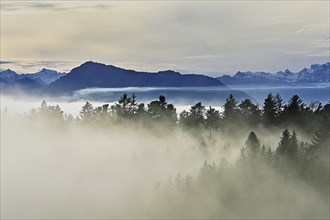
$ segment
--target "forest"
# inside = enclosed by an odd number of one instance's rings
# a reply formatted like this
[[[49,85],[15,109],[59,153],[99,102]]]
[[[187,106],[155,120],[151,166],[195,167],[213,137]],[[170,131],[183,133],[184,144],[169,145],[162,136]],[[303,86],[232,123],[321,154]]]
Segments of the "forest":
[[[112,139],[110,133],[121,134],[120,139],[132,139],[132,144],[140,138],[145,140],[154,148],[172,138],[171,147],[165,147],[174,154],[181,148],[179,162],[190,151],[197,151],[202,157],[195,161],[193,156],[189,156],[187,164],[195,163],[194,168],[199,167],[196,172],[173,168],[166,174],[156,174],[164,177],[150,181],[150,186],[146,190],[148,195],[143,202],[136,199],[129,199],[122,201],[124,209],[114,211],[90,212],[90,217],[128,217],[169,218],[298,218],[312,219],[329,218],[329,157],[330,123],[330,105],[317,102],[306,104],[296,94],[285,103],[279,94],[274,95],[270,93],[264,100],[263,105],[259,106],[249,99],[238,102],[233,95],[229,96],[220,111],[210,106],[204,106],[202,102],[198,102],[189,109],[178,113],[174,104],[168,103],[164,96],[147,104],[138,103],[136,95],[123,94],[114,105],[105,104],[95,107],[89,101],[82,107],[77,117],[64,113],[58,105],[52,106],[43,101],[39,107],[21,115],[10,115],[6,110],[1,112],[1,130],[11,129],[9,124],[28,125],[26,130],[43,130],[45,124],[50,133],[60,131],[64,140],[70,129],[87,128],[81,137],[96,134],[92,141],[86,141],[91,145],[98,145],[97,134],[102,133],[107,143],[112,142],[121,143],[121,140]],[[144,156],[136,147],[129,160],[141,168],[135,175],[151,172],[150,164],[155,163],[155,172],[162,173],[162,168],[157,163],[157,158],[151,160],[152,156]],[[8,139],[12,137],[4,131],[2,135]],[[192,143],[193,148],[180,146]],[[9,214],[14,208],[4,208]],[[129,215],[124,210],[131,210]],[[139,135],[131,136],[132,132]],[[149,159],[153,162],[143,162]],[[133,181],[132,185],[139,185]]]

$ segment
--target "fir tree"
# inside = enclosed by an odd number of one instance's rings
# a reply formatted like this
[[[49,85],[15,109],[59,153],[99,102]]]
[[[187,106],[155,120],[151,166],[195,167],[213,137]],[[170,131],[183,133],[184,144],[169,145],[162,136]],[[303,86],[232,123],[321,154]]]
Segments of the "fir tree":
[[[263,112],[263,118],[265,123],[269,125],[274,124],[276,116],[276,103],[273,96],[272,97],[272,93],[269,93],[264,101]]]
[[[250,158],[254,158],[259,153],[260,149],[260,142],[256,134],[252,131],[251,131],[245,143],[246,152],[248,157]]]
[[[79,114],[81,120],[85,122],[89,122],[94,121],[95,117],[93,105],[91,104],[87,101],[83,107],[82,108]]]
[[[206,112],[206,118],[205,123],[206,127],[209,131],[210,138],[212,138],[212,130],[216,130],[219,129],[220,125],[220,115],[219,111],[216,110],[210,106],[208,110]]]
[[[237,116],[238,107],[237,106],[238,102],[237,101],[231,93],[228,98],[227,98],[225,103],[223,107],[224,108],[223,115],[223,120],[225,121],[229,121]]]

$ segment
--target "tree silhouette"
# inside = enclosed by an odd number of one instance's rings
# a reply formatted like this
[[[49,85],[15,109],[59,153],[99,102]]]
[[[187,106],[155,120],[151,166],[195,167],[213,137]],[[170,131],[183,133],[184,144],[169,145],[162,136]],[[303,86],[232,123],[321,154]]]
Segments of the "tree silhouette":
[[[281,169],[282,170],[288,170],[296,172],[298,172],[299,158],[298,150],[299,146],[295,131],[294,130],[291,136],[290,132],[286,129],[285,129],[282,134],[278,147],[276,150],[275,160],[277,167]]]
[[[118,118],[122,118],[126,119],[132,117],[136,113],[137,109],[137,104],[135,98],[137,97],[133,94],[130,98],[125,92],[119,99],[115,106],[112,106],[112,109],[116,114]]]
[[[305,109],[305,105],[302,101],[298,95],[294,95],[293,97],[289,99],[288,103],[284,108],[284,116],[285,116],[284,120],[290,122],[297,124],[304,124],[305,121],[304,120],[303,114]]]
[[[322,128],[315,131],[312,141],[308,150],[308,159],[305,173],[307,177],[321,192],[325,192],[329,190],[329,184],[330,178],[329,169],[330,171],[329,162],[329,155],[330,139],[330,135],[329,128],[325,129]]]
[[[231,93],[228,98],[227,98],[225,103],[223,107],[224,107],[223,116],[224,121],[229,121],[237,116],[238,107],[237,106],[238,102],[237,101]]]
[[[205,116],[204,118],[205,110],[205,105],[204,107],[200,101],[190,108],[190,114],[192,122],[192,125],[196,128],[204,128],[205,126]]]
[[[190,116],[189,112],[185,110],[183,110],[179,115],[179,124],[181,127],[185,127],[186,128],[190,126],[190,120],[189,116]]]
[[[198,102],[190,108],[189,112],[185,110],[180,113],[179,125],[186,128],[194,130],[201,130],[205,129],[207,124],[205,116],[206,109],[204,105],[203,106],[201,102]],[[216,117],[217,113],[214,109],[209,111],[209,120],[211,120],[210,116],[211,117]],[[209,121],[209,126],[213,126],[217,127],[216,122],[214,122],[214,124]],[[207,128],[211,128],[209,127],[207,127]]]
[[[209,135],[211,139],[212,137],[212,130],[218,130],[220,126],[220,121],[221,119],[220,114],[218,110],[216,110],[210,106],[208,110],[206,112],[206,116],[205,125],[208,130],[209,130]]]
[[[304,110],[304,105],[302,101],[298,95],[294,95],[288,102],[288,104],[285,109],[285,111],[288,116],[292,116],[297,114]]]
[[[83,107],[82,108],[79,114],[80,119],[84,122],[91,122],[95,120],[95,114],[94,109],[92,104],[91,104],[87,101]]]
[[[245,143],[245,150],[246,156],[248,159],[255,158],[258,153],[259,153],[260,149],[260,142],[258,138],[254,132],[252,131],[251,131]]]
[[[294,161],[298,160],[297,159],[297,156],[299,145],[296,133],[297,132],[293,131],[291,136],[289,148],[287,154],[290,159]]]
[[[238,105],[240,114],[242,119],[246,124],[254,126],[258,125],[260,121],[260,116],[261,112],[258,106],[258,105],[253,104],[251,100],[250,99],[246,99],[243,101]]]
[[[230,135],[234,134],[234,131],[237,131],[237,127],[242,125],[240,118],[237,116],[239,116],[239,112],[237,104],[238,104],[237,100],[235,98],[232,94],[230,94],[223,106],[222,121],[221,125],[222,129],[225,134]]]
[[[58,121],[63,121],[64,119],[63,112],[59,106],[60,105],[52,106],[48,106],[45,100],[43,100],[39,109],[38,110],[37,115],[38,113],[38,117],[44,120],[52,120],[53,122]]]
[[[167,104],[165,96],[160,95],[159,100],[152,101],[149,105],[148,103],[148,109],[147,111],[152,120],[156,121],[165,122],[173,126],[176,125],[177,119],[177,115],[176,110],[173,104]]]
[[[288,129],[285,129],[282,133],[282,134],[278,147],[276,151],[276,154],[281,156],[285,155],[290,147],[291,141],[291,135]]]
[[[274,98],[275,104],[275,117],[276,117],[278,122],[280,122],[280,118],[282,114],[284,106],[284,102],[282,98],[278,92]]]
[[[110,119],[110,113],[109,104],[105,104],[99,107],[96,107],[94,110],[95,120],[99,121],[100,122],[104,123]]]
[[[141,104],[138,104],[136,112],[137,117],[142,120],[146,120],[147,118],[147,111],[145,107],[145,104],[143,103],[139,103]]]
[[[264,122],[266,125],[270,125],[274,124],[277,113],[277,105],[275,101],[273,95],[272,97],[272,93],[269,93],[264,101],[263,112],[263,118]]]

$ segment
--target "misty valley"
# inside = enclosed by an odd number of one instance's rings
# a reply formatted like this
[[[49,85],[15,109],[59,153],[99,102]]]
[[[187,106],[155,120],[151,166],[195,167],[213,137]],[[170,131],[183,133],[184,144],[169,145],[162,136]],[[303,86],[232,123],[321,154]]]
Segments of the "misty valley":
[[[0,0],[0,219],[61,220],[76,219],[233,219],[283,220],[294,219],[314,220],[330,219],[330,47],[330,0],[324,0],[246,0],[135,0]]]
[[[272,93],[266,89],[257,97],[247,89],[234,89],[203,87],[199,88],[139,88],[85,89],[77,91],[72,99],[48,97],[52,101],[23,97],[12,98],[2,95],[1,112],[1,218],[63,219],[78,218],[84,219],[145,218],[256,219],[329,219],[329,146],[330,112],[329,98],[326,93],[330,87],[319,87],[322,94],[314,97],[322,97],[325,102],[315,101],[302,93],[302,98],[292,92]],[[191,99],[183,101],[173,97],[180,92],[190,94]],[[215,98],[218,92],[225,96],[222,101]],[[309,88],[309,93],[318,89],[314,87]],[[234,95],[230,91],[244,91]],[[85,97],[88,101],[83,101],[79,95]],[[214,99],[206,99],[208,95]]]

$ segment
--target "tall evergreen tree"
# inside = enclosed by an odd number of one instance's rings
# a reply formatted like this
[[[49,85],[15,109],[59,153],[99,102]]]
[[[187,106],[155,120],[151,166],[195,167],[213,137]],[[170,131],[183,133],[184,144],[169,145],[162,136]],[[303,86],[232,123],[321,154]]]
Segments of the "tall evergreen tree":
[[[221,123],[221,127],[224,133],[229,136],[232,136],[237,129],[244,124],[239,117],[240,116],[238,106],[237,107],[238,102],[232,94],[230,94],[223,106],[222,118]]]
[[[310,148],[310,150],[311,158],[314,160],[320,160],[321,158],[326,159],[329,161],[329,157],[330,137],[330,132],[326,129],[318,129],[314,134]]]
[[[293,131],[291,136],[290,143],[288,151],[288,157],[293,160],[296,161],[297,159],[297,157],[299,145],[296,133],[297,132]]]
[[[173,104],[167,104],[165,96],[160,95],[159,100],[152,101],[149,105],[148,103],[148,109],[147,111],[150,116],[153,120],[165,122],[171,125],[176,125],[177,120],[177,116],[176,109]]]
[[[288,122],[292,122],[298,124],[303,124],[305,121],[304,115],[305,105],[302,101],[298,95],[293,95],[295,96],[291,97],[284,109],[284,112],[285,116],[284,120]]]
[[[291,135],[288,129],[285,129],[282,134],[278,147],[276,151],[277,156],[282,156],[286,155],[287,152],[290,147],[291,141]]]
[[[246,151],[248,155],[248,157],[252,158],[256,156],[260,150],[260,142],[255,132],[251,131],[245,143]]]
[[[179,125],[182,127],[188,127],[189,125],[189,112],[185,110],[183,110],[179,115]]]
[[[309,161],[306,173],[309,178],[322,193],[329,193],[330,171],[329,163],[330,163],[329,153],[330,141],[330,133],[328,129],[318,129],[314,134],[309,150]]]
[[[275,160],[277,167],[278,167],[282,170],[293,171],[297,173],[298,169],[299,161],[298,147],[299,148],[298,142],[295,131],[294,130],[291,136],[290,132],[286,129],[285,129],[282,134],[281,139],[279,143],[279,145],[276,151],[276,155]]]
[[[238,110],[238,105],[237,107],[238,102],[232,94],[230,94],[228,98],[227,98],[225,103],[223,107],[224,109],[223,113],[223,117],[224,121],[229,121],[235,118],[236,118]]]
[[[303,111],[304,105],[302,101],[298,95],[295,95],[289,99],[288,104],[286,107],[286,114],[290,116],[292,116],[298,114]]]
[[[210,138],[212,138],[212,130],[216,130],[219,129],[220,125],[220,114],[218,110],[216,110],[210,106],[208,110],[206,112],[206,118],[205,123],[206,127],[209,131]]]
[[[95,117],[93,105],[91,104],[87,101],[83,107],[82,108],[79,114],[81,120],[85,122],[90,122],[94,121]]]
[[[283,111],[284,106],[284,102],[282,98],[278,92],[274,98],[275,104],[275,116],[277,119],[277,121],[279,121]]]
[[[243,121],[249,125],[251,125],[256,126],[260,121],[260,116],[261,112],[257,104],[256,106],[250,99],[246,99],[243,101],[238,105],[240,114]]]
[[[204,118],[205,110],[205,105],[204,107],[200,101],[190,108],[189,118],[190,122],[190,124],[195,128],[201,129],[205,127],[205,116]]]
[[[276,103],[272,94],[273,93],[269,93],[264,101],[263,112],[263,117],[264,123],[269,125],[274,124],[277,112],[276,111]]]
[[[115,106],[112,106],[113,111],[116,113],[119,118],[128,118],[134,116],[137,110],[137,104],[135,98],[137,97],[133,94],[130,98],[125,92],[119,99]]]
[[[63,112],[59,106],[59,105],[54,106],[48,105],[47,104],[45,100],[43,100],[41,104],[41,105],[36,113],[37,113],[37,117],[41,118],[41,119],[57,121],[63,121],[64,117],[64,116]]]
[[[238,162],[238,164],[242,166],[242,169],[247,171],[246,168],[248,168],[248,170],[252,169],[257,172],[257,165],[261,163],[262,162],[261,157],[263,154],[263,149],[260,144],[260,141],[255,132],[251,131],[248,136],[247,140],[245,142],[244,146],[241,150],[240,155]]]

